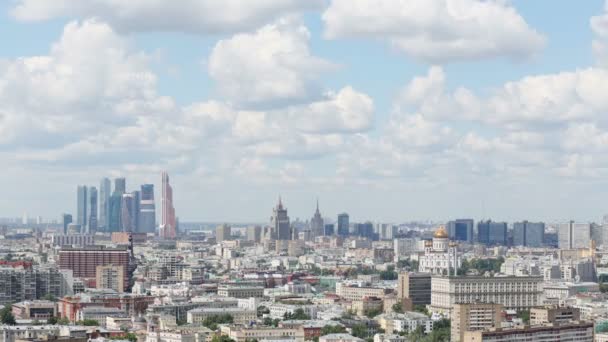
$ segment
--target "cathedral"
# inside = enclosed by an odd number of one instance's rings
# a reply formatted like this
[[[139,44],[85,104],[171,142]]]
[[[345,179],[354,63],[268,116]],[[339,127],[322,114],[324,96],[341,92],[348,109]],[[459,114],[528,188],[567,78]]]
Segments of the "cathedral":
[[[458,246],[456,242],[450,242],[448,234],[444,226],[440,226],[434,234],[432,241],[425,241],[424,255],[419,257],[419,271],[443,275],[454,275],[455,271],[461,266],[461,257],[458,251]]]

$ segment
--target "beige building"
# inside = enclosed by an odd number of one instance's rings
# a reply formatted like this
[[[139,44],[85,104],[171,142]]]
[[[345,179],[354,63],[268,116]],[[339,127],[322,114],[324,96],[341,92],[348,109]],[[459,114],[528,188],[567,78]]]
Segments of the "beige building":
[[[568,307],[546,306],[548,307],[536,308],[532,308],[530,311],[530,325],[539,325],[549,323],[554,323],[558,324],[567,323],[573,321],[580,321],[580,311],[578,308]]]
[[[386,294],[390,292],[388,289],[378,287],[364,286],[349,285],[342,283],[336,283],[336,294],[344,299],[351,300],[360,300],[366,297],[375,297],[383,299]]]
[[[455,304],[452,311],[451,326],[451,341],[456,342],[463,341],[465,331],[475,331],[487,329],[495,327],[500,327],[502,320],[502,316],[503,306],[499,304],[472,303],[470,304]]]
[[[425,305],[431,303],[431,273],[426,273],[403,272],[398,275],[398,284],[397,288],[398,292],[398,298],[403,299],[409,298],[413,305]]]
[[[499,276],[495,277],[477,276],[455,276],[449,277],[437,276],[433,276],[431,286],[431,301],[430,310],[437,313],[450,315],[453,304],[482,303],[491,303],[502,304],[505,309],[526,310],[532,307],[540,305],[542,290],[543,277],[533,277]]]
[[[241,326],[222,326],[220,330],[223,335],[226,335],[236,342],[244,342],[254,340],[258,340],[258,341],[266,339],[271,340],[291,340],[294,342],[305,342],[305,335],[303,327],[295,328],[281,328],[262,326],[251,327]]]
[[[594,324],[591,322],[572,322],[567,324],[557,325],[550,324],[539,326],[526,326],[522,328],[494,329],[479,331],[469,331],[464,334],[464,342],[533,342],[537,341],[548,342],[594,342]]]
[[[218,295],[223,297],[242,298],[252,298],[250,297],[260,298],[264,296],[264,288],[260,286],[241,286],[219,285],[218,288]]]
[[[367,312],[373,311],[382,312],[384,311],[384,302],[382,299],[374,297],[366,297],[360,300],[353,300],[351,304],[351,310],[360,316],[365,316]]]
[[[228,314],[233,317],[233,323],[238,324],[249,324],[257,319],[257,314],[255,310],[251,310],[240,308],[233,308],[199,308],[188,311],[187,316],[187,322],[195,324],[202,324],[205,319],[210,317],[223,315]]]
[[[111,265],[101,265],[96,267],[96,288],[101,289],[112,289],[118,292],[124,292],[124,282],[125,270],[123,266]]]

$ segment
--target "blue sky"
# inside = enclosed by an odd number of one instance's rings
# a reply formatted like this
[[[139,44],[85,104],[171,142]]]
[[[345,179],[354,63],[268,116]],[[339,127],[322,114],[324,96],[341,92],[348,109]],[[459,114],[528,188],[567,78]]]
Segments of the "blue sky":
[[[411,219],[490,218],[501,220],[599,220],[607,210],[602,203],[608,170],[608,133],[606,123],[608,105],[601,90],[608,86],[608,4],[598,0],[579,2],[566,1],[386,0],[310,0],[224,1],[184,1],[179,8],[167,1],[135,1],[122,4],[105,1],[14,0],[0,4],[0,134],[0,152],[5,163],[5,174],[0,184],[10,195],[1,200],[0,216],[19,216],[23,212],[50,218],[74,210],[76,184],[97,185],[102,177],[126,176],[131,190],[143,182],[160,183],[160,170],[167,170],[173,178],[177,214],[184,220],[225,221],[265,221],[280,192],[293,217],[309,218],[318,195],[323,215],[332,217],[345,210],[356,220],[402,221]]]

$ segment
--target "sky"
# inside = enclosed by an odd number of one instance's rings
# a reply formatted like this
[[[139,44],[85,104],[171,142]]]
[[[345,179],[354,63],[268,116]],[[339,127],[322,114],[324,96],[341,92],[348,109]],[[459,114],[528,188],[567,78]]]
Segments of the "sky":
[[[322,214],[330,218],[347,211],[353,221],[446,220],[461,217],[498,220],[599,221],[608,211],[605,196],[608,180],[608,1],[522,0],[185,0],[179,2],[166,0],[13,0],[0,2],[0,157],[2,161],[0,217],[36,215],[57,220],[62,212],[75,212],[77,184],[98,186],[101,177],[126,177],[128,189],[135,190],[143,183],[155,183],[157,202],[160,198],[160,172],[170,173],[176,211],[182,221],[266,222],[280,194],[292,218],[311,218],[318,197]]]

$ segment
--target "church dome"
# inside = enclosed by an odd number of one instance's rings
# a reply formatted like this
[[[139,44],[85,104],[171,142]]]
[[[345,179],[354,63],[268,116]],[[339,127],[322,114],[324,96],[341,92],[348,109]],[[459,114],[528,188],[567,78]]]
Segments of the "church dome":
[[[434,238],[448,238],[448,233],[445,228],[444,226],[440,226],[435,232],[433,235]]]

